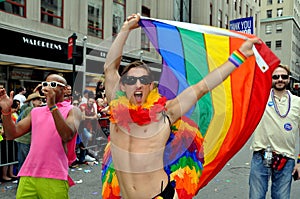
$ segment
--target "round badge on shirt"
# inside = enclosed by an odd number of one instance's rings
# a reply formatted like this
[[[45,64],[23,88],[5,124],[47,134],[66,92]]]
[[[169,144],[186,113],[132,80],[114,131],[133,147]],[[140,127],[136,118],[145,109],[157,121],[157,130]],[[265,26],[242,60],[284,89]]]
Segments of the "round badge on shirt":
[[[268,106],[270,106],[270,107],[274,105],[274,103],[275,102],[272,101],[268,102]]]
[[[284,125],[284,129],[287,131],[291,131],[293,128],[291,123],[285,123]]]

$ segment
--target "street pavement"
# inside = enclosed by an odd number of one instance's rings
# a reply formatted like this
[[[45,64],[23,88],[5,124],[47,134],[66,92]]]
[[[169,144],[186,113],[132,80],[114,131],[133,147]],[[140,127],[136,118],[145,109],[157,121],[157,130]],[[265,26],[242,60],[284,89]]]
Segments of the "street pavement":
[[[213,180],[201,190],[195,198],[198,199],[244,199],[248,198],[249,189],[248,182],[250,166],[251,153],[249,149],[251,140],[251,138],[240,151],[230,160]],[[77,184],[69,189],[70,197],[72,199],[97,199],[101,198],[101,182],[100,178],[101,170],[101,161],[99,158],[99,164],[80,165],[76,168],[70,169],[70,175]],[[16,188],[16,184],[8,183],[0,184],[0,199],[10,199],[15,198]],[[291,199],[300,199],[300,180],[292,183]],[[103,137],[99,142],[100,150],[98,157],[102,157],[103,150],[107,140]],[[271,198],[269,192],[266,198]]]
[[[249,187],[248,183],[250,170],[250,164],[252,156],[252,152],[250,150],[250,146],[252,139],[250,138],[248,142],[244,146],[224,167],[214,178],[204,188],[200,190],[196,198],[199,199],[232,199],[249,199]],[[291,199],[300,199],[300,180],[298,181],[292,181]],[[269,190],[266,198],[269,199],[271,198]],[[297,153],[299,147],[297,143],[296,149]]]

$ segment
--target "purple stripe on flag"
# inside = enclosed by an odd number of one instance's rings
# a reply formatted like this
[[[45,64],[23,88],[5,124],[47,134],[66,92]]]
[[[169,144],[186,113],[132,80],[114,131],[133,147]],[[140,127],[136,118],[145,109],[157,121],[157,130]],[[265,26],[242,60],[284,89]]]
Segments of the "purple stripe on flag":
[[[156,28],[156,26],[149,20],[140,20],[140,25],[145,27],[147,28],[143,28],[143,29],[152,43],[155,48],[159,53],[158,42]]]
[[[178,90],[178,81],[176,77],[172,71],[166,64],[164,61],[162,71],[161,78],[158,85],[159,93],[164,96],[168,98],[166,99],[172,99],[176,97]]]

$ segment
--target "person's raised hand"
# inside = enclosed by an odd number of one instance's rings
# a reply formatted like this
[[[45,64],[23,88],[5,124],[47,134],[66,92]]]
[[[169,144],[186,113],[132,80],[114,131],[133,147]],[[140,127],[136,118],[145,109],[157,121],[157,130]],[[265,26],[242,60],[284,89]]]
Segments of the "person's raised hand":
[[[13,102],[13,100],[14,92],[12,91],[10,92],[10,96],[7,95],[5,88],[0,88],[0,107],[1,107],[3,112],[9,112],[11,110],[11,106]]]
[[[259,38],[255,37],[254,38],[248,39],[241,45],[239,49],[241,53],[242,52],[246,57],[249,57],[253,55],[254,53],[252,49],[253,45],[256,44],[261,44],[262,42]]]
[[[123,25],[122,29],[125,30],[131,30],[139,27],[139,24],[138,23],[140,19],[140,14],[138,13],[136,14],[132,14],[129,16],[127,18]]]
[[[53,107],[56,103],[55,104],[56,95],[55,90],[54,92],[53,88],[51,88],[47,86],[42,88],[42,92],[43,92],[46,98],[46,102],[48,107]]]

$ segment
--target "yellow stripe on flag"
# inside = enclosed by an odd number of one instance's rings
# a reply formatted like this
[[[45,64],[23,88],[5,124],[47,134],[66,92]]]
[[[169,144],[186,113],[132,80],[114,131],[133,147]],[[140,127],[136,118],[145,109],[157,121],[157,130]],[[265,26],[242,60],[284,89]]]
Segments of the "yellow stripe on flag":
[[[226,134],[231,125],[233,108],[232,107],[232,97],[231,88],[230,77],[217,87],[211,92],[214,110],[214,115],[208,129],[207,133],[205,137],[204,146],[204,150],[205,164],[209,164],[215,158],[219,151],[226,136]],[[229,37],[210,35],[205,34],[205,39],[207,50],[209,68],[211,72],[213,70],[222,64],[228,59],[229,51]]]

